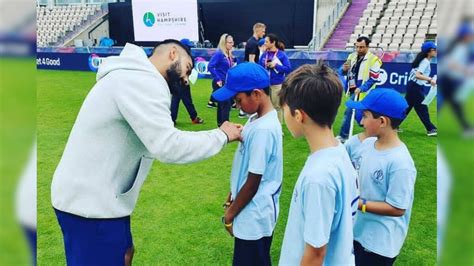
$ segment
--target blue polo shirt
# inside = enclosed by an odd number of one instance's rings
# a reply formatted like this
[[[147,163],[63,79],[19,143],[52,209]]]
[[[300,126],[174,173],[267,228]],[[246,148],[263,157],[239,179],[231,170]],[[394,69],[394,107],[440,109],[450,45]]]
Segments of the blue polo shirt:
[[[369,201],[380,201],[385,202],[397,208],[405,209],[405,214],[400,217],[394,217],[368,213],[363,213],[359,211],[356,217],[354,228],[354,239],[360,243],[365,249],[385,257],[393,258],[399,254],[408,231],[408,228],[414,196],[414,190],[416,175],[416,169],[411,156],[406,146],[402,143],[400,146],[386,150],[380,151],[375,148],[376,139],[368,139],[361,145],[362,153],[362,157],[359,172],[361,197]]]
[[[317,151],[309,156],[295,186],[291,202],[288,220],[283,241],[279,265],[300,265],[306,244],[319,248],[327,244],[327,251],[322,265],[354,265],[353,242],[353,216],[356,212],[358,197],[356,186],[356,174],[344,146],[341,144],[336,147],[327,148]]]
[[[236,238],[247,240],[257,240],[263,237],[272,236],[277,220],[279,212],[279,198],[281,189],[283,169],[282,129],[276,111],[272,110],[263,116],[259,118],[255,115],[249,118],[242,132],[243,140],[238,146],[237,150],[234,157],[231,175],[231,188],[232,198],[234,201],[240,190],[247,180],[249,172],[256,174],[262,175],[261,183],[256,194],[253,198],[241,211],[234,219],[233,224],[233,232]]]

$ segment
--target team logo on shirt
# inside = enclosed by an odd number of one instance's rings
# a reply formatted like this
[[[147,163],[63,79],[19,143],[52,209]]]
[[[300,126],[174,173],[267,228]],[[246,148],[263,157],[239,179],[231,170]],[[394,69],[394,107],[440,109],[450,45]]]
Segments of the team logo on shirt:
[[[382,170],[377,170],[371,175],[373,176],[371,176],[374,182],[378,184],[381,184],[384,179],[384,175]]]

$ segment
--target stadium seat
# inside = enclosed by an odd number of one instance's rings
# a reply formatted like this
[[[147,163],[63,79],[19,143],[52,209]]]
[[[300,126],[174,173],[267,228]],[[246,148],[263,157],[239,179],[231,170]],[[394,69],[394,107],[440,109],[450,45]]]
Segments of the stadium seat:
[[[407,43],[402,43],[400,46],[400,51],[410,51],[411,49],[411,44]]]
[[[398,34],[394,34],[392,38],[392,42],[397,43],[402,43],[403,35],[404,34],[400,34],[396,33]]]
[[[415,25],[408,25],[407,30],[406,28],[406,33],[415,34],[417,33],[417,26]]]
[[[387,50],[388,46],[386,43],[380,43],[379,42],[378,47],[384,50]]]
[[[376,34],[373,34],[371,39],[372,41],[372,42],[376,43],[380,43],[382,39],[382,35],[378,33],[374,33]]]
[[[384,34],[382,37],[382,43],[386,43],[387,44],[391,42],[392,36],[391,34]]]
[[[390,51],[394,51],[399,50],[399,44],[397,43],[390,43],[387,49]]]
[[[403,43],[406,44],[410,44],[410,45],[412,44],[414,40],[414,36],[409,34],[406,34],[403,38]]]

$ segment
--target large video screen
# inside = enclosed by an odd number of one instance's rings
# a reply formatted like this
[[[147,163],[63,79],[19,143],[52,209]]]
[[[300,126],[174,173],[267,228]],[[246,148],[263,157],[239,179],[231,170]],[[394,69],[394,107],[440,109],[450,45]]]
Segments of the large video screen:
[[[162,41],[166,39],[178,39],[187,38],[193,41],[198,41],[198,21],[197,0],[132,0],[132,9],[134,33],[134,40],[140,42],[148,42]]]

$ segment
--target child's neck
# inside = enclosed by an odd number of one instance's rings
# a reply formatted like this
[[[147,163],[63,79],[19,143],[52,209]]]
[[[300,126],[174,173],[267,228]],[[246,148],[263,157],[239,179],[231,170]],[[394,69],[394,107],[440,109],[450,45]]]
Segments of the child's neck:
[[[369,137],[366,133],[365,131],[362,132],[357,135],[357,136],[360,142],[362,142]]]
[[[327,127],[322,127],[316,124],[312,123],[311,124],[303,126],[303,133],[307,141],[310,148],[311,153],[313,153],[323,149],[332,147],[336,147],[340,144],[335,138],[332,129]]]
[[[375,143],[375,148],[378,150],[385,150],[397,147],[401,144],[401,140],[399,138],[397,131],[392,129],[387,129],[389,130],[385,130],[378,135],[378,139]]]
[[[259,118],[263,116],[274,109],[270,99],[269,97],[265,97],[268,99],[263,100],[258,109],[257,110],[257,118]]]

